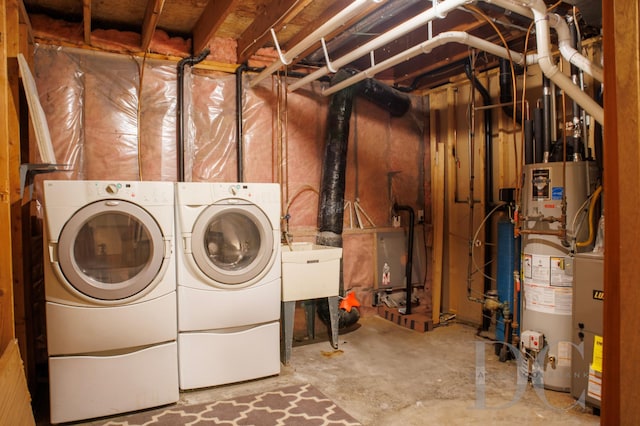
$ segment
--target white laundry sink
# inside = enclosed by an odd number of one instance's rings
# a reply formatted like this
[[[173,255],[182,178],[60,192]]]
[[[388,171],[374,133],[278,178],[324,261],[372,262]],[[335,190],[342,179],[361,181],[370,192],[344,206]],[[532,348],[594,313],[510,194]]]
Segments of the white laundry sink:
[[[340,260],[342,256],[342,248],[326,246],[303,242],[282,245],[282,302],[335,296],[339,295]]]

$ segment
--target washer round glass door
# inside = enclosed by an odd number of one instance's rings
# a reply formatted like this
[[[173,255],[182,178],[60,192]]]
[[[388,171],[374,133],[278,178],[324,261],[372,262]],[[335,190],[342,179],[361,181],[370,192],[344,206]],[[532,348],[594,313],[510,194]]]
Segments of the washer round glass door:
[[[102,200],[85,206],[79,210],[67,221],[60,234],[58,246],[58,258],[61,271],[69,283],[78,291],[91,298],[103,300],[118,300],[131,297],[143,291],[151,284],[162,269],[164,254],[164,243],[162,231],[156,221],[146,210],[131,202],[120,200]]]
[[[196,221],[192,231],[191,242],[193,257],[200,270],[210,278],[224,287],[240,287],[251,284],[253,280],[262,276],[273,262],[274,240],[272,227],[268,218],[258,207],[252,204],[240,205],[226,205],[216,204],[208,207],[202,212]]]

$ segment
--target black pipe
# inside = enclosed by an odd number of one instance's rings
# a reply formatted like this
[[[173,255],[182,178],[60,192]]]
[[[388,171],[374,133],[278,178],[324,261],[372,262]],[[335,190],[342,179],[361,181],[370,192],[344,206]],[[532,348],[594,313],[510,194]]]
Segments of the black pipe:
[[[513,100],[513,88],[512,90],[513,81],[511,71],[511,65],[509,60],[500,57],[499,62],[500,74],[499,78],[500,98],[500,103],[505,104],[502,108],[504,112],[508,117],[512,118],[514,113]],[[522,123],[521,112],[516,108],[515,112],[516,116],[516,122],[521,125]]]
[[[484,172],[485,184],[484,188],[485,206],[485,215],[489,214],[492,209],[494,204],[493,195],[493,155],[492,132],[492,113],[490,108],[484,110],[485,156],[485,168]],[[470,62],[466,62],[464,67],[467,78],[473,82],[473,86],[481,94],[483,101],[483,105],[487,106],[491,105],[491,97],[488,91],[480,82],[474,74],[472,70]],[[491,274],[492,255],[491,251],[487,249],[485,244],[484,259],[484,274],[485,278],[484,283],[484,293],[486,294],[492,287]],[[484,230],[485,243],[492,240],[492,233],[493,227],[491,221],[487,221]],[[490,313],[483,315],[483,329],[488,330],[490,326]]]
[[[596,121],[594,128],[594,146],[596,162],[599,171],[599,175],[602,177],[604,176],[603,171],[603,128],[602,124]],[[603,102],[603,89],[601,84],[600,87],[595,94],[595,99],[598,104],[602,106]]]
[[[247,64],[241,64],[235,69],[236,83],[236,130],[237,152],[237,182],[244,182],[243,169],[243,95],[243,87],[242,74],[247,68]]]
[[[411,312],[412,290],[412,269],[413,247],[415,216],[413,208],[409,206],[394,204],[393,208],[394,211],[403,210],[409,212],[409,226],[407,262],[405,271],[406,285],[406,309],[405,314],[410,316]]]
[[[542,119],[543,127],[543,155],[542,162],[546,163],[550,161],[550,157],[552,140],[552,128],[551,117],[552,113],[551,108],[551,90],[550,79],[543,75],[543,121]]]
[[[177,182],[183,182],[185,178],[184,165],[184,125],[183,121],[184,101],[184,67],[188,65],[193,66],[201,62],[207,57],[210,52],[209,48],[205,48],[197,57],[193,56],[181,59],[177,65],[177,80],[178,84],[177,91],[177,110],[176,117],[177,121],[176,125],[177,129]]]
[[[534,126],[534,163],[542,163],[544,155],[544,149],[543,144],[544,136],[543,109],[539,107],[533,108]]]
[[[524,150],[525,164],[532,164],[534,161],[534,122],[530,119],[525,119],[524,124]]]

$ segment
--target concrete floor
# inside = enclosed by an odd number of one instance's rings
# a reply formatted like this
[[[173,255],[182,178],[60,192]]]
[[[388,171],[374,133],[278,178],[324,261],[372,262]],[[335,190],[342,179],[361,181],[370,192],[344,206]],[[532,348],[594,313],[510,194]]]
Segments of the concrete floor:
[[[599,424],[599,417],[592,414],[591,408],[581,408],[569,394],[537,390],[530,385],[517,386],[515,361],[499,362],[488,339],[476,336],[476,329],[467,325],[452,323],[424,333],[407,329],[375,315],[363,315],[356,327],[340,335],[340,348],[335,352],[326,339],[317,339],[310,343],[298,342],[293,348],[290,364],[282,367],[281,375],[248,382],[182,393],[180,402],[193,403],[219,400],[271,390],[288,385],[310,383],[364,425],[407,425],[532,424],[558,425],[577,424]],[[480,386],[483,370],[486,387]],[[79,423],[96,426],[103,422]]]

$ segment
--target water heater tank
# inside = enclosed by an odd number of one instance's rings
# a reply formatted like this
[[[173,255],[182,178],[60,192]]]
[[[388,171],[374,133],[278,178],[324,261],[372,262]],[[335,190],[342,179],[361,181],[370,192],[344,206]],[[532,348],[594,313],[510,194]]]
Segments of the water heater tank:
[[[544,337],[544,345],[538,353],[534,353],[528,348],[524,348],[525,357],[523,361],[534,366],[528,370],[548,389],[569,392],[571,387],[572,321],[572,306],[573,258],[570,249],[560,237],[548,233],[561,230],[561,219],[563,198],[566,193],[566,219],[569,238],[576,237],[578,241],[587,240],[588,227],[582,227],[578,235],[572,236],[572,221],[578,209],[584,208],[585,201],[594,190],[597,179],[597,168],[593,162],[556,162],[525,165],[525,177],[523,190],[522,229],[526,231],[522,236],[522,317],[521,330],[541,333]]]

